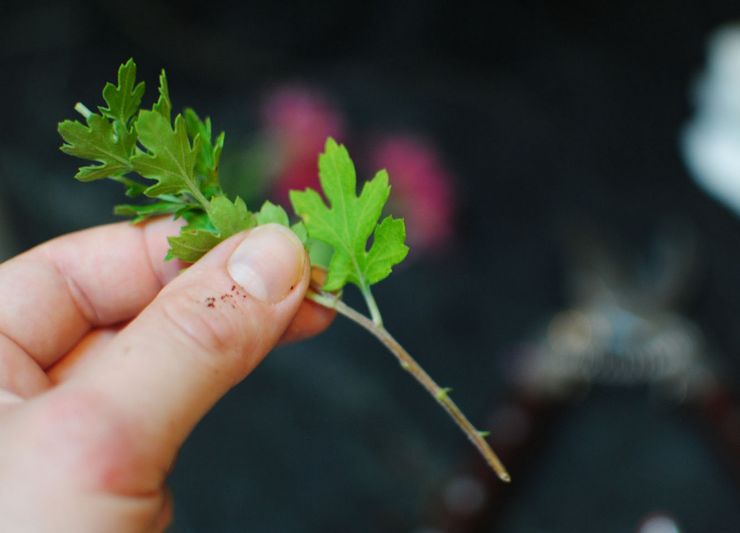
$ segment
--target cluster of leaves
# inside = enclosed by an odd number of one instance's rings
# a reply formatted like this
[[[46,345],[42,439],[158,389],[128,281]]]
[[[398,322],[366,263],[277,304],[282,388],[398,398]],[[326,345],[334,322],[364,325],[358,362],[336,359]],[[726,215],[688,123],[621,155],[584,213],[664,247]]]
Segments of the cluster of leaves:
[[[117,205],[114,213],[134,217],[135,224],[153,216],[170,215],[187,221],[178,235],[171,237],[168,257],[193,262],[223,240],[245,229],[271,222],[289,226],[309,248],[313,264],[329,267],[325,290],[338,291],[347,283],[353,283],[365,292],[370,286],[388,276],[393,266],[407,256],[404,221],[389,216],[377,223],[390,193],[387,172],[381,171],[364,185],[358,197],[355,168],[346,148],[329,138],[319,160],[320,181],[328,206],[316,190],[290,191],[291,204],[302,221],[291,226],[286,210],[267,201],[257,212],[251,212],[240,197],[230,201],[221,188],[218,178],[218,167],[225,139],[223,131],[213,140],[211,119],[201,120],[194,110],[188,109],[172,118],[172,107],[165,71],[159,77],[159,97],[150,109],[140,109],[145,88],[144,82],[136,83],[136,65],[132,59],[119,67],[117,84],[107,83],[102,91],[107,107],[100,106],[95,114],[80,103],[76,107],[86,122],[67,120],[59,123],[58,130],[64,141],[61,151],[94,163],[80,168],[75,177],[82,182],[108,178],[123,184],[129,197],[148,199],[144,203]]]
[[[404,221],[388,216],[378,222],[391,191],[387,172],[382,170],[364,184],[358,196],[355,167],[345,147],[329,138],[319,160],[319,177],[323,195],[312,189],[289,192],[294,211],[303,220],[291,226],[288,215],[282,207],[266,201],[257,212],[251,212],[240,197],[232,201],[224,193],[218,180],[218,164],[224,144],[223,132],[213,140],[210,119],[202,121],[191,108],[172,118],[172,107],[165,72],[160,73],[159,96],[151,109],[140,109],[145,83],[136,83],[136,64],[131,60],[119,67],[117,84],[107,83],[102,92],[107,106],[93,112],[80,103],[75,106],[85,119],[85,123],[69,120],[59,123],[58,130],[65,142],[61,148],[66,153],[94,163],[79,169],[76,178],[84,182],[108,178],[123,184],[129,197],[146,199],[143,203],[120,205],[115,208],[116,213],[134,217],[135,224],[157,214],[184,218],[186,222],[177,236],[170,237],[168,257],[194,262],[225,238],[260,224],[277,223],[290,227],[308,248],[312,264],[325,266],[328,270],[323,289],[308,294],[314,301],[333,308],[372,332],[396,357],[403,368],[410,372],[451,416],[503,480],[510,479],[505,469],[483,438],[449,397],[450,389],[439,387],[385,329],[369,287],[388,276],[392,268],[407,256]],[[348,282],[359,287],[368,305],[372,321],[325,291],[340,291]]]

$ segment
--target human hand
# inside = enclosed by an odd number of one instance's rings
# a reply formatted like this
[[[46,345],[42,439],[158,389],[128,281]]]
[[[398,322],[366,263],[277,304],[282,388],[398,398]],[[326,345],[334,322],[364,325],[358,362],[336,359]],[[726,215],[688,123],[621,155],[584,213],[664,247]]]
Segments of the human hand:
[[[18,532],[144,532],[164,530],[172,517],[172,503],[164,484],[184,439],[215,402],[246,376],[279,341],[299,339],[322,331],[332,319],[332,313],[303,299],[310,277],[308,259],[299,241],[285,228],[270,224],[230,238],[180,275],[181,264],[163,261],[167,236],[177,232],[173,221],[157,220],[141,226],[115,223],[54,239],[0,265],[0,530]]]

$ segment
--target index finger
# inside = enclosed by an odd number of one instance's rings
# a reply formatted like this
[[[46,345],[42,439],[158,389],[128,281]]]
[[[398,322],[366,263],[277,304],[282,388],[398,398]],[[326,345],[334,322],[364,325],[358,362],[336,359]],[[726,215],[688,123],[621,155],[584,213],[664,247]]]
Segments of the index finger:
[[[143,224],[117,223],[68,234],[38,246],[0,265],[0,291],[4,301],[0,309],[0,334],[14,343],[45,369],[73,347],[93,327],[110,325],[133,318],[153,299],[160,290],[183,266],[176,261],[165,262],[168,236],[178,233],[179,223],[171,220],[159,219]]]

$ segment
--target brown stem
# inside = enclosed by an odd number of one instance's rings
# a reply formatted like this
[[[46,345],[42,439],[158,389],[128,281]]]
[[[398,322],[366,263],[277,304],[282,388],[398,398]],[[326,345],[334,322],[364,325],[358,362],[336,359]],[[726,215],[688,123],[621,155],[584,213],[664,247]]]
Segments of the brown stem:
[[[397,359],[401,367],[409,372],[447,412],[481,454],[500,479],[506,482],[511,482],[510,476],[498,457],[481,434],[473,425],[449,396],[448,389],[440,387],[402,346],[392,336],[382,325],[378,325],[368,318],[347,305],[334,295],[317,290],[312,289],[306,294],[307,298],[321,305],[332,309],[361,326],[377,338]]]

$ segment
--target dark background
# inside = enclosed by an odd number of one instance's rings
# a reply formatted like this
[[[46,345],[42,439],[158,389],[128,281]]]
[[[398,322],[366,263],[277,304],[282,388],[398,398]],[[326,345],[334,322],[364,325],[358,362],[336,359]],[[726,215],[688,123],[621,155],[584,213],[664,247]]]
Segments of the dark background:
[[[511,346],[527,339],[541,321],[569,303],[564,283],[569,267],[563,249],[571,231],[586,228],[619,250],[644,251],[660,224],[677,220],[694,228],[701,258],[694,288],[681,311],[703,330],[730,386],[738,383],[740,338],[740,222],[693,184],[681,159],[677,138],[692,112],[690,86],[705,61],[705,42],[712,30],[738,17],[736,2],[606,1],[492,3],[485,9],[459,2],[257,2],[199,3],[34,1],[5,3],[0,18],[0,94],[3,122],[0,132],[0,203],[5,256],[65,232],[113,220],[110,207],[122,197],[114,184],[81,185],[72,179],[77,163],[58,151],[57,121],[73,116],[73,102],[99,103],[101,87],[122,60],[134,56],[151,92],[159,68],[166,67],[176,109],[186,104],[212,116],[218,128],[228,131],[227,151],[257,123],[257,100],[276,83],[299,80],[323,87],[361,131],[412,130],[430,138],[458,177],[460,203],[455,244],[447,253],[417,261],[380,285],[376,294],[391,330],[448,386],[473,420],[482,420],[508,394],[501,370]],[[186,444],[171,480],[176,500],[175,532],[440,531],[434,501],[462,465],[477,461],[471,449],[439,410],[362,331],[340,320],[318,339],[279,350],[215,409]],[[634,531],[650,513],[669,513],[685,531],[737,531],[740,526],[740,491],[723,458],[696,418],[675,405],[652,401],[649,387],[599,387],[565,408],[495,506],[499,513],[479,527],[481,531],[531,532]]]

